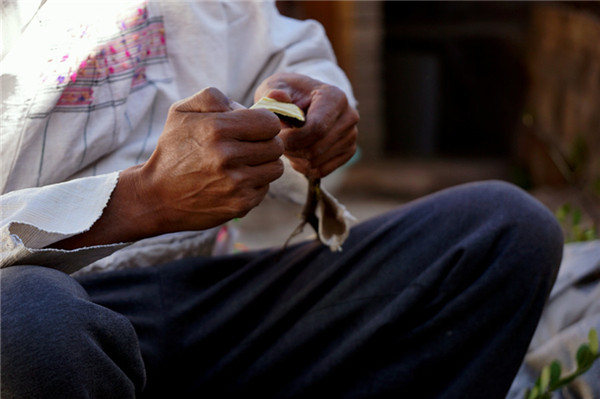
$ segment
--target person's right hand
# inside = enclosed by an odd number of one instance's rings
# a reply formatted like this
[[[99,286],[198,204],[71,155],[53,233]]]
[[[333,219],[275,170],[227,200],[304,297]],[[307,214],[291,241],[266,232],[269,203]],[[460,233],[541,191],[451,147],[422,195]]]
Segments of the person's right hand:
[[[177,102],[170,108],[165,126],[154,152],[145,163],[127,169],[121,172],[118,183],[102,215],[90,230],[52,245],[57,248],[71,249],[85,246],[125,242],[176,231],[201,230],[217,226],[233,218],[240,217],[259,204],[267,193],[270,182],[280,177],[283,172],[283,164],[280,158],[284,151],[283,142],[278,136],[281,126],[279,119],[274,113],[266,110],[249,110],[231,101],[217,89],[208,88],[187,99]]]
[[[233,218],[240,217],[259,204],[267,193],[270,182],[280,177],[283,172],[282,156],[284,149],[282,140],[277,136],[281,128],[279,120],[272,112],[264,110],[249,110],[231,101],[217,89],[208,88],[189,98],[176,103],[170,109],[164,130],[152,155],[142,168],[143,184],[147,186],[155,207],[160,211],[160,224],[172,231],[205,229],[219,225]]]

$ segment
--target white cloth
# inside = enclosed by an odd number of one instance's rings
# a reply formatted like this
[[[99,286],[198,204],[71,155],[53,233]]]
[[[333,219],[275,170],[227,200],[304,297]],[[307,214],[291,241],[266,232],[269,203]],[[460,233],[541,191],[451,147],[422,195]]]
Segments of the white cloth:
[[[322,27],[314,21],[297,21],[279,15],[273,1],[174,1],[150,2],[132,1],[110,2],[101,1],[67,2],[48,0],[30,17],[24,17],[20,2],[3,2],[3,19],[10,13],[21,17],[18,38],[3,33],[1,74],[2,94],[2,121],[0,139],[0,267],[18,264],[40,264],[70,272],[125,247],[120,244],[69,251],[44,248],[56,241],[88,230],[100,216],[117,182],[119,171],[146,160],[153,151],[164,124],[168,106],[208,86],[214,86],[234,100],[247,106],[251,104],[255,88],[265,78],[279,71],[298,72],[337,86],[346,92],[351,103],[355,103],[348,80],[338,67]],[[189,235],[195,235],[196,248],[214,242],[215,229],[209,231],[168,236],[164,240],[153,238],[159,253],[169,242],[167,254],[199,254],[189,246]],[[122,250],[110,257],[112,268],[129,261],[140,252]]]
[[[588,342],[588,333],[592,327],[600,333],[600,239],[595,241],[571,243],[565,245],[564,256],[558,276],[529,347],[527,354],[507,396],[507,399],[522,399],[527,388],[532,388],[544,367],[551,364],[552,360],[558,360],[562,365],[564,376],[573,372],[576,368],[575,357],[580,345]],[[561,390],[554,393],[553,399],[567,398],[592,399],[600,398],[600,361],[596,361],[591,369]]]

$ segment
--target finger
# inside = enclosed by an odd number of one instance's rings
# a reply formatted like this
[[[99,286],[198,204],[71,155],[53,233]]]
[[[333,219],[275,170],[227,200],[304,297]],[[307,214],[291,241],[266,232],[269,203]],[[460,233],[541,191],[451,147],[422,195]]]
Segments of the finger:
[[[270,140],[279,134],[281,128],[281,124],[278,117],[272,112],[265,109],[256,109],[252,110],[246,109],[239,109],[227,115],[237,127],[231,136],[241,141],[257,141]]]
[[[307,118],[310,117],[314,122],[320,124],[325,123],[326,129],[324,130],[329,130],[331,124],[335,123],[340,116],[348,109],[348,103],[345,95],[341,90],[332,86],[328,86],[321,90],[315,90],[311,98],[311,102],[307,111]]]
[[[286,150],[292,151],[303,149],[310,147],[319,141],[335,127],[337,122],[348,108],[348,104],[345,96],[341,90],[334,88],[328,88],[321,90],[315,90],[312,95],[310,104],[306,113],[306,123],[302,128],[296,129],[287,129],[282,132],[286,145]]]
[[[324,177],[328,175],[340,167],[345,164],[351,159],[355,152],[345,152],[341,154],[318,166],[317,168],[312,170],[311,173],[315,178],[320,178]]]
[[[290,163],[295,170],[303,174],[309,178],[321,178],[328,175],[351,159],[355,152],[356,151],[345,151],[328,159],[323,163],[316,166],[310,163],[306,160],[302,158],[296,158],[285,155],[290,159]]]
[[[341,139],[333,143],[333,145],[324,144],[323,141],[316,144],[311,149],[309,154],[308,151],[301,151],[293,153],[287,151],[285,154],[292,162],[293,167],[300,172],[313,177],[322,177],[328,174],[346,162],[355,154],[357,148],[356,146],[357,130],[355,127],[350,129],[350,133],[344,134]]]
[[[292,98],[291,98],[290,94],[283,90],[279,89],[273,89],[269,91],[268,91],[265,96],[281,102],[290,103],[292,102]]]
[[[231,109],[234,110],[246,109],[247,108],[237,102],[232,100],[230,100],[230,104],[229,104]]]
[[[304,158],[291,156],[286,154],[287,159],[288,158],[293,169],[308,177],[319,177],[317,176],[313,176],[313,174],[311,174],[311,166],[309,162],[305,159]]]
[[[322,139],[314,143],[308,148],[304,148],[297,151],[289,151],[286,146],[286,154],[292,155],[298,157],[303,157],[310,161],[311,165],[315,166],[324,162],[329,158],[337,155],[343,151],[347,150],[354,151],[354,149],[358,135],[357,125],[358,119],[358,113],[349,107],[348,110],[335,124],[332,130],[325,135]]]
[[[346,150],[351,150],[355,147],[358,136],[358,130],[356,124],[344,124],[343,122],[339,122],[335,130],[326,135],[323,139],[316,143],[306,151],[305,156],[314,164],[318,164],[323,162],[325,157],[326,158]]]
[[[356,152],[356,129],[352,129],[352,132],[343,136],[332,144],[326,143],[317,143],[311,151],[308,157],[311,167],[318,168],[322,165],[328,162],[333,158],[335,158],[345,153],[349,153],[351,157]]]
[[[231,188],[227,193],[223,205],[231,210],[233,214],[231,217],[242,217],[249,211],[260,203],[268,191],[270,183],[283,175],[284,167],[282,161],[279,159],[272,162],[256,166],[245,166],[231,170],[227,173]]]
[[[192,96],[177,102],[173,106],[173,110],[181,112],[197,112],[201,113],[220,112],[224,112],[231,111],[233,103],[227,96],[217,89],[213,87],[208,87],[195,94]]]
[[[265,186],[281,177],[284,171],[284,166],[281,159],[277,159],[277,160],[254,166],[245,166],[237,169],[238,173],[244,177],[241,179],[243,186],[255,189],[260,188]]]
[[[337,115],[328,114],[326,117],[318,121],[314,118],[309,119],[308,117],[303,127],[296,127],[284,126],[281,131],[280,135],[284,140],[286,151],[305,151],[326,136],[327,132],[334,126]]]
[[[277,159],[277,160],[259,165],[252,166],[256,176],[261,176],[264,181],[270,183],[278,179],[283,175],[284,169],[284,165],[282,159]]]
[[[233,153],[228,164],[233,165],[242,165],[255,166],[276,161],[283,155],[283,141],[278,137],[274,137],[273,139],[269,140],[253,142],[233,142],[229,143],[233,148],[231,152]]]
[[[287,93],[290,97],[292,102],[299,106],[301,109],[306,110],[311,102],[311,92],[319,87],[324,85],[324,83],[301,74],[293,73],[276,73],[263,81],[256,90],[254,98],[256,102],[262,97],[266,96],[270,91],[277,90]]]
[[[261,203],[268,192],[269,184],[264,185],[251,188],[240,188],[236,196],[229,200],[230,205],[227,219],[238,218],[242,218],[250,211]]]

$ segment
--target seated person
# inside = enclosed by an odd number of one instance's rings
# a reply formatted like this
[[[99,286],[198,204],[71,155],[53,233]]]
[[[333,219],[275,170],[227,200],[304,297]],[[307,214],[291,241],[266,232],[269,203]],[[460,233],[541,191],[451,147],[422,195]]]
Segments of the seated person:
[[[3,95],[0,182],[2,190],[1,326],[1,393],[3,398],[162,398],[233,397],[252,393],[264,397],[313,397],[320,394],[336,397],[503,398],[523,358],[561,261],[562,236],[552,214],[523,191],[504,182],[485,182],[450,188],[353,227],[341,251],[333,251],[318,241],[302,242],[283,249],[215,255],[215,236],[230,219],[241,217],[262,201],[271,186],[284,172],[283,155],[295,171],[313,180],[325,177],[351,158],[356,148],[358,115],[350,84],[336,63],[322,28],[317,23],[296,21],[279,15],[273,2],[77,2],[68,4],[48,0],[28,15],[24,4],[9,3],[4,11],[17,19],[9,25],[21,34],[3,47],[2,76]],[[307,115],[303,127],[290,127],[268,110],[246,108],[264,96],[297,104]]]

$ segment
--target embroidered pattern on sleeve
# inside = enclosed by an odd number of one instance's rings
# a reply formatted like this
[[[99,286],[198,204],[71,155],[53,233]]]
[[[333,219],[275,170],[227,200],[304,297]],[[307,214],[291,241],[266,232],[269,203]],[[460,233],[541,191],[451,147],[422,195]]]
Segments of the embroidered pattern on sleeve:
[[[167,53],[164,24],[162,16],[149,17],[147,3],[126,11],[126,15],[114,22],[118,30],[112,37],[96,39],[99,44],[83,59],[70,60],[75,54],[64,53],[48,59],[48,63],[56,67],[46,68],[46,72],[42,77],[42,84],[55,86],[49,90],[59,90],[63,92],[51,112],[70,112],[79,111],[90,112],[97,108],[119,105],[126,99],[121,96],[111,98],[106,101],[99,101],[94,96],[96,87],[124,80],[131,81],[130,90],[138,89],[150,83],[147,74],[147,67],[167,62]],[[90,38],[89,26],[80,26],[79,30],[71,28],[71,34],[84,42]],[[48,112],[32,112],[29,117],[33,118],[46,117]],[[68,61],[71,66],[66,70],[60,65]],[[166,74],[162,78],[168,78]]]
[[[20,146],[20,154],[27,154],[28,168],[12,176],[20,187],[41,186],[61,181],[86,169],[95,175],[95,164],[130,138],[130,134],[143,123],[148,128],[140,127],[148,137],[136,140],[141,144],[137,156],[141,161],[148,151],[146,143],[152,134],[157,95],[162,85],[173,84],[173,75],[168,56],[164,18],[157,3],[123,0],[119,3],[103,2],[49,3],[41,9],[29,33],[30,50],[24,53],[23,62],[28,64],[27,72],[19,82],[23,82],[20,97],[24,99],[11,104],[12,113],[19,116],[12,128]],[[65,18],[67,12],[71,18]]]

